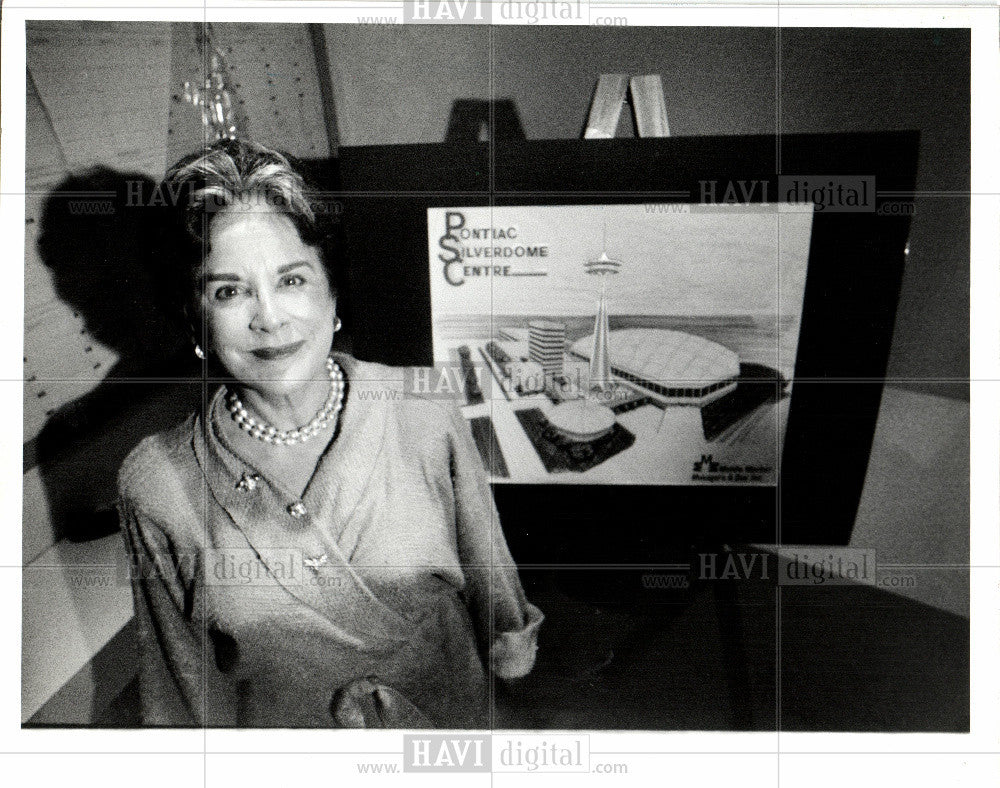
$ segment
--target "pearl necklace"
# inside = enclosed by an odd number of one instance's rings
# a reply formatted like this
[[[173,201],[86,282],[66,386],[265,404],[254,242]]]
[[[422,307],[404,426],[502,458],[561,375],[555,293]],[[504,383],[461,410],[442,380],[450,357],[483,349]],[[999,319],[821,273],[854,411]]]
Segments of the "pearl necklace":
[[[262,420],[253,418],[234,391],[229,391],[227,398],[227,407],[237,425],[253,437],[264,442],[279,445],[288,445],[305,442],[326,428],[336,417],[343,405],[344,387],[344,377],[342,371],[331,356],[327,359],[326,364],[330,379],[330,392],[324,405],[307,425],[289,430],[279,430]]]

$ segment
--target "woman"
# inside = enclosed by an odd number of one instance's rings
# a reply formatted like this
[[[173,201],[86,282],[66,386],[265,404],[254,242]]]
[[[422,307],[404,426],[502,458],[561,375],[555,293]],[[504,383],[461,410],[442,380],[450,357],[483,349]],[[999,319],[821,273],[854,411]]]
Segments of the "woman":
[[[208,386],[202,409],[175,429],[146,438],[126,459],[119,480],[123,526],[136,570],[132,585],[140,635],[142,709],[145,724],[214,726],[489,727],[490,673],[508,680],[532,670],[541,611],[527,601],[502,534],[488,485],[467,427],[454,405],[401,393],[404,371],[361,361],[330,351],[337,328],[335,281],[324,256],[323,237],[302,178],[280,154],[249,142],[226,141],[179,163],[167,173],[163,193],[177,198],[177,246],[170,258],[201,358],[224,373],[222,386]]]

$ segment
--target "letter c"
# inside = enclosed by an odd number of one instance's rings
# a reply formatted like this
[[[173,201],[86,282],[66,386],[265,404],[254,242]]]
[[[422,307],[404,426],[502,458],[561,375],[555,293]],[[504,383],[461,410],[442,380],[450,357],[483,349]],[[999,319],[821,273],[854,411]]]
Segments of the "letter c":
[[[444,276],[447,282],[455,287],[464,284],[464,278],[461,273],[459,274],[457,281],[451,277],[452,266],[458,265],[461,272],[462,268],[462,260],[454,260],[445,263],[444,268]]]

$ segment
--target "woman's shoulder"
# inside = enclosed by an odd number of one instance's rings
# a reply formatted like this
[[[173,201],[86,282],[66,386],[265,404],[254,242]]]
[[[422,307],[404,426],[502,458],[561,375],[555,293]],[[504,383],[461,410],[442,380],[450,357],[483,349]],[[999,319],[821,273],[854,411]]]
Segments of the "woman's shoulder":
[[[172,428],[145,437],[135,446],[122,463],[118,475],[118,491],[121,498],[128,503],[144,508],[161,501],[176,501],[178,493],[183,496],[192,479],[197,483],[198,468],[192,444],[195,415],[191,414],[186,420]]]

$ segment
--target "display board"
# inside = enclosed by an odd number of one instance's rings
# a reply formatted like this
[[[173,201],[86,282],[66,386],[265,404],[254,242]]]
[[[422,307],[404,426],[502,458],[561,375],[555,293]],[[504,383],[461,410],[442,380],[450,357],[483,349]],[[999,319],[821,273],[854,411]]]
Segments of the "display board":
[[[644,484],[776,484],[778,455],[787,420],[808,258],[813,207],[794,204],[728,205],[593,205],[430,208],[427,213],[434,364],[465,373],[452,376],[459,381],[474,380],[461,405],[494,482]]]
[[[505,524],[526,531],[562,522],[595,527],[621,521],[620,511],[662,512],[668,528],[712,538],[835,544],[848,540],[861,492],[883,385],[909,230],[909,214],[900,208],[912,195],[919,136],[903,133],[565,141],[343,148],[341,154],[347,265],[351,280],[355,349],[359,357],[396,365],[434,365],[439,390],[451,389],[475,439]]]

